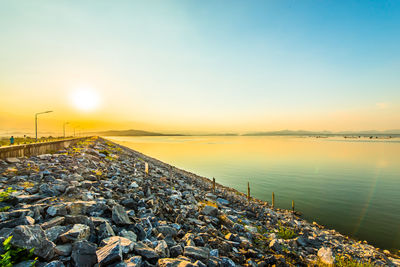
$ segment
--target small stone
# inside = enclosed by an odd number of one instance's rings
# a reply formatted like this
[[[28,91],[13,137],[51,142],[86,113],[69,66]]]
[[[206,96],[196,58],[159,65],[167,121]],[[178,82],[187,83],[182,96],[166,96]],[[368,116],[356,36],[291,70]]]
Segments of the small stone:
[[[125,261],[127,267],[141,267],[142,265],[142,257],[140,256],[134,256]]]
[[[42,267],[64,267],[65,265],[60,261],[53,261],[49,263],[48,263]]]
[[[221,266],[224,267],[236,267],[236,265],[231,259],[226,257],[222,257],[221,262]]]
[[[218,249],[212,249],[210,252],[210,256],[219,257],[219,253]]]

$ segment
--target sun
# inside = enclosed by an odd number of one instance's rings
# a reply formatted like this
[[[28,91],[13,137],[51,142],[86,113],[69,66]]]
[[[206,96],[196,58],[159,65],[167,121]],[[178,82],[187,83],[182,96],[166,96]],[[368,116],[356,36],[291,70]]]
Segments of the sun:
[[[78,109],[86,112],[95,110],[99,105],[100,103],[100,97],[98,93],[94,89],[90,88],[78,88],[71,92],[70,97],[71,103]]]

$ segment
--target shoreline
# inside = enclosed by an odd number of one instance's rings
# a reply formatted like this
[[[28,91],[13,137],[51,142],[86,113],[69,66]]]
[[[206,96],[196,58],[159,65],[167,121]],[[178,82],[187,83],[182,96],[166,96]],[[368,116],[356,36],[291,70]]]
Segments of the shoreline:
[[[375,266],[400,266],[400,260],[394,255],[340,234],[334,230],[328,230],[316,223],[310,223],[284,209],[272,209],[266,202],[253,198],[248,202],[246,195],[234,189],[216,183],[216,193],[212,194],[212,183],[209,179],[178,168],[109,140],[102,137],[86,141],[57,153],[27,158],[20,158],[11,163],[0,161],[0,169],[3,174],[1,188],[14,187],[20,191],[12,193],[15,205],[5,212],[0,212],[0,237],[6,238],[7,234],[21,234],[21,229],[36,227],[40,243],[28,244],[23,238],[14,244],[29,248],[41,248],[42,242],[47,242],[47,253],[38,255],[41,262],[57,261],[63,264],[76,264],[80,260],[79,251],[87,248],[91,251],[87,258],[104,266],[112,263],[121,266],[186,266],[264,266],[273,264],[280,266],[327,266],[325,264],[345,262],[369,262]],[[47,229],[59,230],[50,239],[46,233]],[[33,187],[23,188],[22,182],[31,182]],[[35,169],[28,169],[28,161]],[[146,162],[150,172],[145,172]],[[18,170],[14,174],[12,168]]]

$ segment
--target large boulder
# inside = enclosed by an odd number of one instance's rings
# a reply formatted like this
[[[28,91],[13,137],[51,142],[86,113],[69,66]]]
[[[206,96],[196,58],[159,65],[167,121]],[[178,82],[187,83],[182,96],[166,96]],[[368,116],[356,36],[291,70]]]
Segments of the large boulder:
[[[25,248],[29,250],[30,249],[34,248],[34,254],[45,259],[49,259],[53,258],[54,252],[55,244],[47,239],[45,233],[41,227],[37,225],[21,225],[16,227],[15,227],[12,233],[13,238],[11,240],[11,244],[15,246]]]

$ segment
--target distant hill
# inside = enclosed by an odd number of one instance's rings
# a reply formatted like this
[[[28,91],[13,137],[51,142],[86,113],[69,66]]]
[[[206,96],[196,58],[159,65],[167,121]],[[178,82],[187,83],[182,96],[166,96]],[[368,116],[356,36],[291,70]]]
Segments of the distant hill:
[[[281,130],[279,131],[274,131],[260,132],[256,132],[244,134],[242,135],[247,136],[274,136],[293,135],[327,135],[332,134],[331,132],[327,131],[318,132],[299,130],[295,131],[291,130]]]
[[[261,132],[256,132],[244,134],[242,135],[246,136],[283,136],[287,135],[308,136],[317,136],[321,135],[322,136],[345,135],[359,135],[363,136],[374,135],[400,135],[400,129],[393,129],[395,130],[376,131],[378,130],[356,131],[342,131],[338,132],[322,131],[309,131],[299,130],[295,131],[291,130],[271,131]]]
[[[99,132],[95,133],[101,136],[182,136],[182,134],[168,134],[153,132],[146,131],[140,130],[136,130],[130,129],[132,130],[112,130]]]

